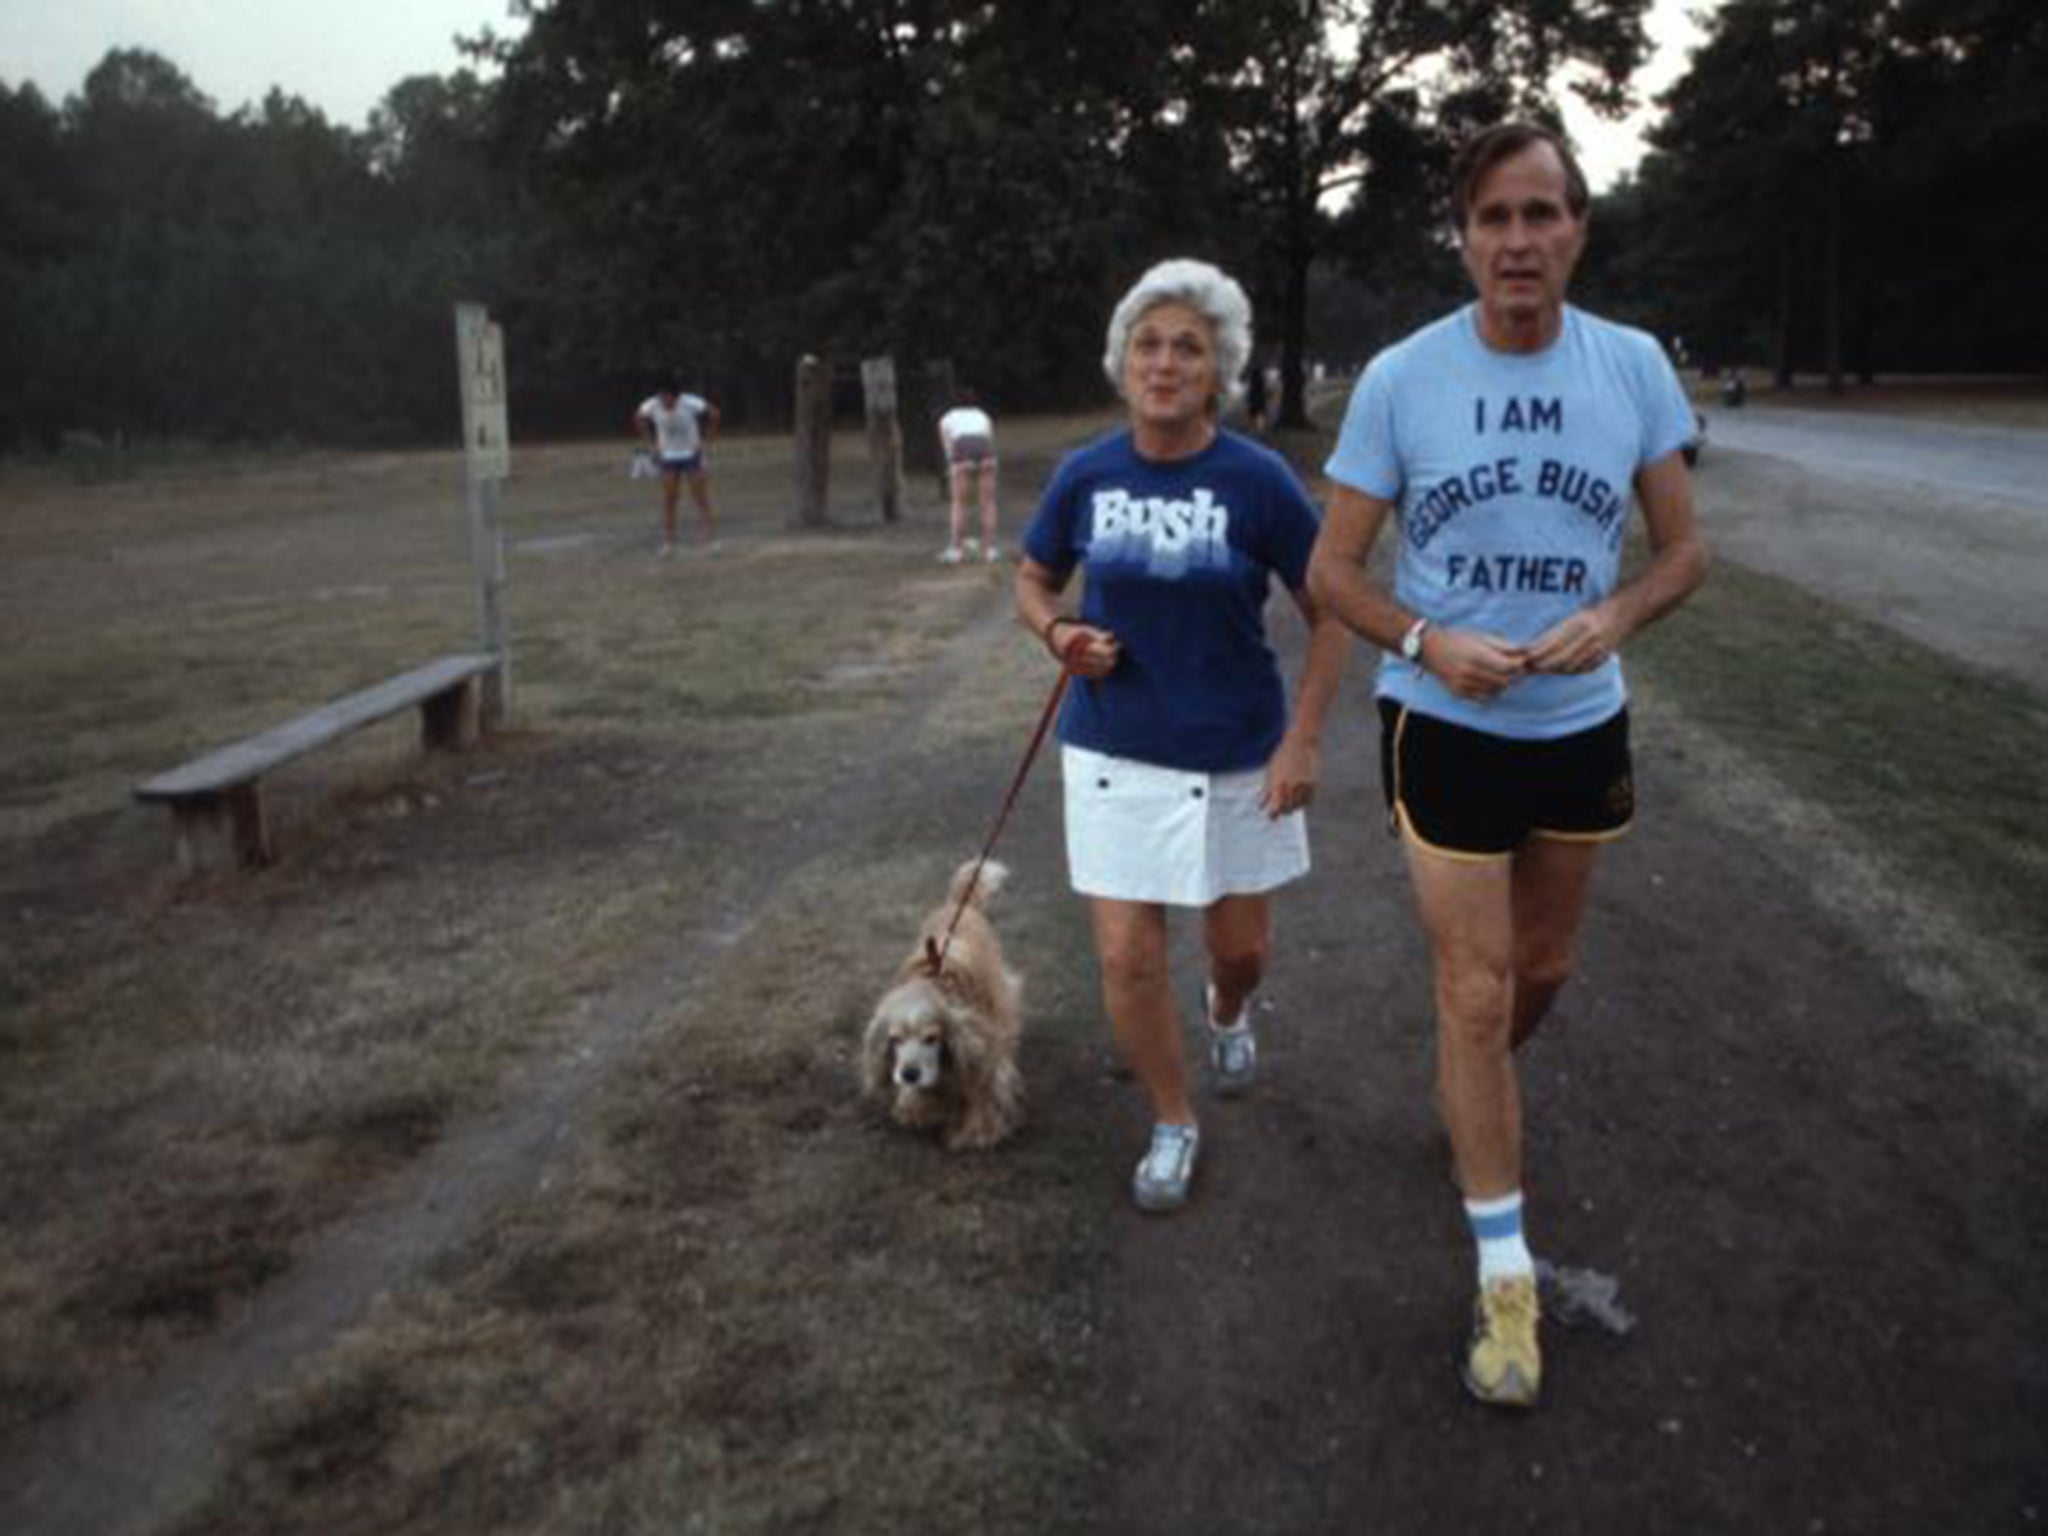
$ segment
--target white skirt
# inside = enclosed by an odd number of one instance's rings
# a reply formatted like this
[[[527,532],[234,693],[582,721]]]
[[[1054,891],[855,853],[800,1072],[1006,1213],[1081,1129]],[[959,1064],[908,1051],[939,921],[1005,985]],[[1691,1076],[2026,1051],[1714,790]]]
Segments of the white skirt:
[[[1310,866],[1305,819],[1299,811],[1270,820],[1258,804],[1264,769],[1215,774],[1159,767],[1071,746],[1062,746],[1066,838],[1072,888],[1084,896],[1202,908],[1227,895],[1261,894],[1302,876]]]

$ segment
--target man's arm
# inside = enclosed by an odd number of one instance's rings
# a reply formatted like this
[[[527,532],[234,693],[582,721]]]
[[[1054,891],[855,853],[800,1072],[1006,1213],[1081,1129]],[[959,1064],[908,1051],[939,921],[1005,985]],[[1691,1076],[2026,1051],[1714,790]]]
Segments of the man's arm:
[[[1675,451],[1639,469],[1633,484],[1642,507],[1651,555],[1643,568],[1601,602],[1570,616],[1530,644],[1528,658],[1531,670],[1564,673],[1588,672],[1614,654],[1631,635],[1681,603],[1705,578],[1710,558],[1697,528],[1689,477],[1680,452]]]
[[[1398,650],[1401,638],[1416,617],[1405,612],[1368,576],[1367,564],[1393,503],[1341,485],[1335,485],[1309,563],[1307,589],[1314,602],[1355,633],[1384,650]]]
[[[1310,564],[1309,589],[1313,598],[1353,631],[1381,649],[1398,654],[1404,636],[1423,615],[1409,612],[1367,574],[1367,561],[1393,506],[1392,502],[1336,484]],[[1449,629],[1432,624],[1423,633],[1420,663],[1454,695],[1476,700],[1491,699],[1527,671],[1523,650],[1495,636],[1478,631]]]

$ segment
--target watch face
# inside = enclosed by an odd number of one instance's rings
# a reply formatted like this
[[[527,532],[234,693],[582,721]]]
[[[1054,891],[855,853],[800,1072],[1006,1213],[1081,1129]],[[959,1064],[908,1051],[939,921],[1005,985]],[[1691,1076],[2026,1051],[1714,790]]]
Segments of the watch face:
[[[1421,648],[1422,630],[1420,626],[1413,626],[1404,634],[1401,645],[1403,658],[1412,661],[1417,660]]]

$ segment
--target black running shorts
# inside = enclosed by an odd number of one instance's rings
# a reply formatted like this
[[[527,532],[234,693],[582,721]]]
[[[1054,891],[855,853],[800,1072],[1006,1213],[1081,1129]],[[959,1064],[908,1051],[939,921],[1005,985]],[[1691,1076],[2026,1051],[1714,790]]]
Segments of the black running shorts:
[[[1603,842],[1626,831],[1634,811],[1627,708],[1591,729],[1548,741],[1500,737],[1418,713],[1390,699],[1381,699],[1381,771],[1391,830],[1402,830],[1425,846],[1454,855],[1491,858],[1510,854],[1531,836]]]

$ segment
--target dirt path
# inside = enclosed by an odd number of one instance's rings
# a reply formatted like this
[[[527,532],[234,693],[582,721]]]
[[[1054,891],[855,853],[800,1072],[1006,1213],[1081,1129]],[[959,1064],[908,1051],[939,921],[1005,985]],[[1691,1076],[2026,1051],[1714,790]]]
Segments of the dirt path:
[[[1688,762],[1648,709],[1640,763],[1646,818],[1602,871],[1580,981],[1527,1059],[1532,1242],[1545,1257],[1614,1274],[1639,1326],[1624,1339],[1588,1327],[1550,1330],[1548,1405],[1530,1419],[1502,1419],[1463,1401],[1452,1374],[1471,1278],[1443,1140],[1429,1119],[1426,974],[1395,852],[1371,824],[1367,742],[1354,712],[1331,745],[1336,774],[1318,818],[1316,879],[1282,910],[1284,960],[1271,985],[1270,1073],[1254,1101],[1211,1108],[1201,1204],[1178,1222],[1125,1218],[1112,1337],[1123,1341],[1092,1408],[1114,1494],[1100,1528],[1123,1531],[1735,1531],[2026,1530],[2048,1516],[2048,1386],[2037,1369],[2048,1334],[2039,1128],[1945,1043],[1920,1004],[1885,980],[1880,933],[1845,931],[1745,840],[1740,813],[1688,782]]]

